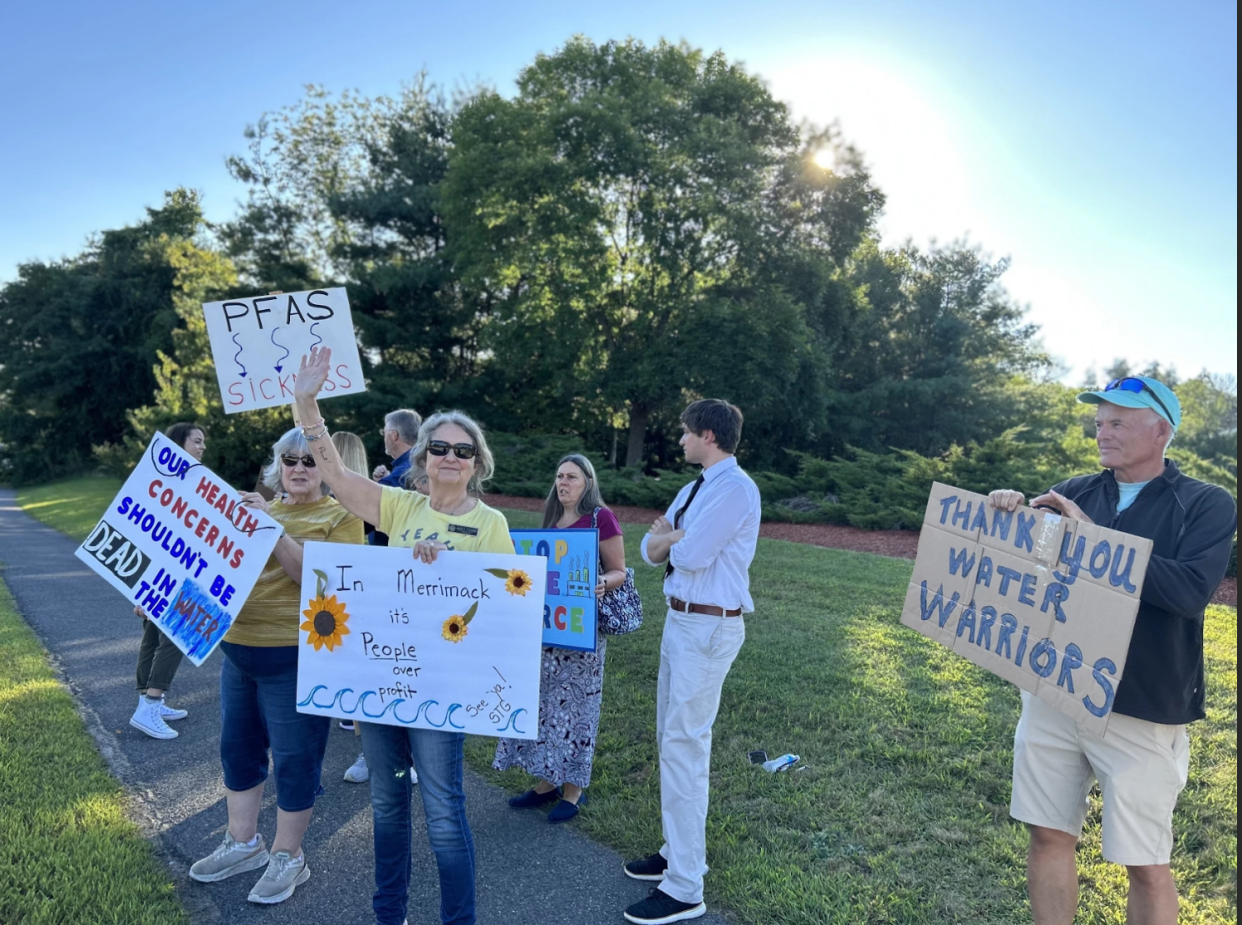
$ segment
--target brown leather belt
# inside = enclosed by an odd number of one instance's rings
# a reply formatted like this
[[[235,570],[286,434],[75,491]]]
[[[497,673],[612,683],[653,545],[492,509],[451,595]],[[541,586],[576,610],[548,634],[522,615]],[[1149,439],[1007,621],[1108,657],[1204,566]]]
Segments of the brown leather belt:
[[[669,602],[670,608],[684,613],[691,613],[721,617],[740,617],[742,613],[742,608],[727,610],[719,606],[690,603],[685,602],[675,597],[670,597]]]

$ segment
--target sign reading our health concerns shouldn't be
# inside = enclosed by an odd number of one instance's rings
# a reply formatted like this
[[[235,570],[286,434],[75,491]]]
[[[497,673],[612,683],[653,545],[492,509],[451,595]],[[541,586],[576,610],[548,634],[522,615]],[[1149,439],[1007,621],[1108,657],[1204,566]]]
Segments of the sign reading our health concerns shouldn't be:
[[[346,290],[338,288],[265,295],[207,303],[203,307],[212,353],[226,414],[290,404],[294,401],[293,390],[301,357],[314,347],[325,346],[332,349],[332,368],[319,394],[320,399],[366,391]]]
[[[1101,735],[1107,726],[1124,667],[1152,545],[1150,540],[1024,507],[1012,513],[991,508],[987,497],[935,482],[926,508],[917,557],[902,615],[902,622],[987,670],[1029,692],[1076,720],[1083,728]]]
[[[358,546],[309,541],[304,548],[297,700],[298,711],[400,726],[534,739],[538,730],[542,611],[546,559],[506,554],[442,551],[431,565],[414,558],[409,548]]]
[[[598,529],[524,529],[509,531],[518,554],[545,557],[548,561],[543,606],[543,645],[583,651],[596,651],[597,613],[596,584],[598,580]]]
[[[198,666],[203,662],[219,643],[247,599],[283,530],[264,512],[242,506],[238,492],[162,434],[158,433],[102,518],[75,554],[138,607]]]

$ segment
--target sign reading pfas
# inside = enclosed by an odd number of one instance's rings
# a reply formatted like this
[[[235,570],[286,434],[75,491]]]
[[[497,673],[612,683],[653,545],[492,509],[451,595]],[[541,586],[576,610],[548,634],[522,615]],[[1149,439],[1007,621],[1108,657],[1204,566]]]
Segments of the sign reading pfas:
[[[1090,731],[1102,734],[1107,726],[1124,667],[1152,545],[1150,540],[1025,507],[1009,513],[990,507],[987,497],[935,482],[927,506],[901,622],[1062,711]]]
[[[325,346],[332,349],[332,367],[319,395],[320,399],[366,391],[351,314],[344,287],[289,293],[272,294],[207,303],[202,305],[225,412],[231,413],[291,404],[300,358],[314,347]]]

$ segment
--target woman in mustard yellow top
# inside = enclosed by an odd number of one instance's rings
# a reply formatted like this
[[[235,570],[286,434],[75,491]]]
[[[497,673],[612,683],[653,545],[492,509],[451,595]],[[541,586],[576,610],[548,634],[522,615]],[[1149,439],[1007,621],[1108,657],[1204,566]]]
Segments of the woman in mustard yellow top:
[[[426,473],[429,495],[380,485],[343,467],[314,400],[330,369],[330,349],[313,349],[298,371],[295,390],[298,415],[323,477],[343,507],[388,535],[390,547],[408,546],[421,561],[432,563],[441,550],[510,553],[514,551],[504,516],[472,496],[493,473],[493,460],[480,427],[468,416],[458,411],[435,414],[423,423],[412,451],[412,473]],[[463,733],[360,722],[371,783],[377,887],[372,904],[379,925],[401,925],[406,917],[411,858],[410,762],[417,771],[430,845],[436,857],[440,877],[442,923],[460,925],[475,924],[474,847],[466,817],[463,783]]]
[[[311,876],[300,848],[320,786],[320,773],[331,723],[328,718],[300,713],[295,709],[301,597],[302,544],[309,540],[362,544],[362,522],[330,497],[303,434],[295,428],[282,435],[273,448],[273,460],[264,472],[264,483],[278,495],[270,504],[255,492],[241,493],[244,504],[264,510],[285,529],[246,602],[220,644],[225,657],[221,674],[221,753],[229,821],[224,840],[216,851],[192,865],[189,876],[201,882],[213,882],[266,865],[267,869],[248,897],[253,903],[281,903]],[[277,785],[277,827],[270,854],[257,825],[269,763],[269,748]]]

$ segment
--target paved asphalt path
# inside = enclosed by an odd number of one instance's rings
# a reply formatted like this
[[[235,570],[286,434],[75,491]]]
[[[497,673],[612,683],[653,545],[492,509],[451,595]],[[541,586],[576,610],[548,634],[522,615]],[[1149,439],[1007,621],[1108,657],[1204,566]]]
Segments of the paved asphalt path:
[[[274,907],[251,904],[245,898],[258,874],[244,874],[214,885],[189,881],[187,867],[219,845],[227,820],[219,760],[218,674],[223,656],[217,652],[198,668],[184,661],[168,700],[191,714],[174,725],[182,735],[173,741],[157,741],[128,726],[137,701],[133,672],[142,627],[126,601],[73,556],[77,543],[17,510],[12,491],[0,490],[0,564],[20,611],[54,657],[106,759],[134,797],[135,816],[147,835],[155,840],[195,925],[370,925],[373,882],[372,829],[368,786],[343,783],[342,774],[358,754],[354,736],[334,727],[325,759],[322,794],[303,846],[313,875],[287,902]],[[577,833],[572,825],[549,826],[540,811],[516,812],[506,807],[504,791],[466,771],[467,812],[476,845],[478,919],[484,925],[611,925],[624,922],[620,911],[647,894],[648,885],[624,877],[620,856]],[[415,797],[410,925],[439,925],[438,879],[422,822],[421,802]],[[270,839],[274,833],[276,809],[269,784],[259,828]],[[726,925],[723,919],[711,914],[696,921],[707,925]]]

